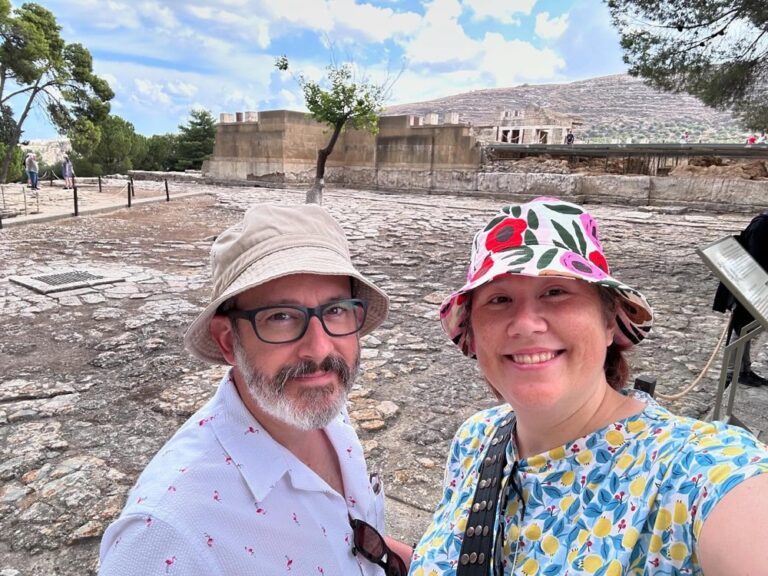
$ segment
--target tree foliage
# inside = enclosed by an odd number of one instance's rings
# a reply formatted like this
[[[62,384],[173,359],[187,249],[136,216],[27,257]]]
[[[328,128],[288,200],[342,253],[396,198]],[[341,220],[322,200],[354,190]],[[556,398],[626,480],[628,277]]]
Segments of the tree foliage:
[[[212,114],[207,110],[192,110],[187,124],[179,125],[180,132],[177,144],[178,155],[177,169],[192,169],[199,170],[202,166],[203,161],[208,158],[213,151],[214,147],[216,131],[216,122]]]
[[[0,105],[2,109],[2,120],[6,147],[0,170],[0,181],[6,180],[13,150],[20,140],[24,123],[33,106],[41,106],[61,133],[68,135],[76,150],[84,153],[97,144],[100,136],[99,125],[109,115],[109,102],[114,95],[107,82],[93,73],[92,59],[89,51],[79,44],[67,44],[60,36],[61,29],[52,13],[38,4],[26,3],[12,11],[9,0],[0,0]],[[14,111],[11,107],[20,103],[19,110]]]
[[[307,194],[306,203],[322,203],[322,195],[326,162],[333,150],[340,134],[347,127],[367,131],[373,134],[378,133],[378,118],[392,85],[389,81],[380,84],[374,83],[365,78],[356,78],[353,66],[349,63],[332,63],[326,68],[327,75],[323,82],[316,82],[299,73],[296,79],[303,92],[305,104],[312,118],[329,126],[333,130],[325,148],[319,149],[314,184]],[[289,62],[286,56],[280,56],[274,64],[279,71],[289,71]]]
[[[647,79],[651,85],[671,92],[686,92],[697,97],[709,106],[721,109],[732,109],[748,129],[763,129],[768,126],[768,0],[606,0],[614,22],[621,34],[621,43],[630,74]]]
[[[81,176],[90,176],[112,174],[124,174],[143,160],[147,150],[147,138],[135,133],[134,126],[129,122],[115,115],[109,115],[100,125],[100,137],[96,146],[84,155],[76,153],[73,163],[77,174]]]

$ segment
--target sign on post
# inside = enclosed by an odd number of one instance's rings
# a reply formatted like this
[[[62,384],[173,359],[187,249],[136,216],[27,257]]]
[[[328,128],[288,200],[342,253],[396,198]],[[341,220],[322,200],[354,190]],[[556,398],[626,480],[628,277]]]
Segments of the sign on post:
[[[721,420],[720,413],[726,388],[727,370],[731,354],[735,353],[733,376],[724,417],[725,422],[748,428],[734,415],[734,409],[739,371],[746,343],[768,328],[768,274],[737,241],[734,237],[728,236],[696,251],[704,262],[755,320],[740,330],[738,338],[725,347],[715,403],[711,416],[711,420]]]

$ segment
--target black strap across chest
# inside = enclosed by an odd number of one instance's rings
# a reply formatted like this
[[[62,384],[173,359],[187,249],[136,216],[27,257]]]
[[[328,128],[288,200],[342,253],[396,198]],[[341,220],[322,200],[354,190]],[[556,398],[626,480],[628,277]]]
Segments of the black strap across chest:
[[[478,481],[463,540],[456,576],[487,576],[489,572],[489,565],[492,554],[493,535],[504,467],[506,463],[506,448],[512,435],[515,423],[515,414],[509,414],[500,423],[491,441],[480,467]]]

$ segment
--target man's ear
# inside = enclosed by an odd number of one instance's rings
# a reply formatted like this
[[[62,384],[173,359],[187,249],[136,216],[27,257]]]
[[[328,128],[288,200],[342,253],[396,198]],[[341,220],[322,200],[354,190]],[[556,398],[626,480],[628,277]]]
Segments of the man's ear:
[[[236,365],[234,350],[234,338],[233,327],[231,321],[228,317],[221,315],[215,315],[211,320],[209,324],[209,331],[213,340],[215,341],[227,363],[235,367]]]

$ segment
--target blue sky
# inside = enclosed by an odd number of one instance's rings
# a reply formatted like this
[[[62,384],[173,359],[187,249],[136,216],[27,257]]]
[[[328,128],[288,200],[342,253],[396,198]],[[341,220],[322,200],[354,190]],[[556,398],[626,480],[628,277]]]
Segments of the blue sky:
[[[220,0],[42,0],[38,2],[56,14],[65,41],[82,43],[93,54],[95,71],[109,82],[116,95],[112,103],[112,112],[132,122],[137,132],[147,135],[175,132],[193,108],[206,108],[213,113],[281,109],[303,110],[301,92],[292,76],[274,69],[275,57],[286,54],[293,70],[320,79],[333,53],[338,61],[350,60],[375,82],[400,74],[388,104],[397,104],[425,100],[477,89],[507,87],[525,83],[560,83],[625,72],[617,33],[612,29],[606,5],[600,0]],[[37,110],[25,124],[25,139],[56,137],[41,111]]]

